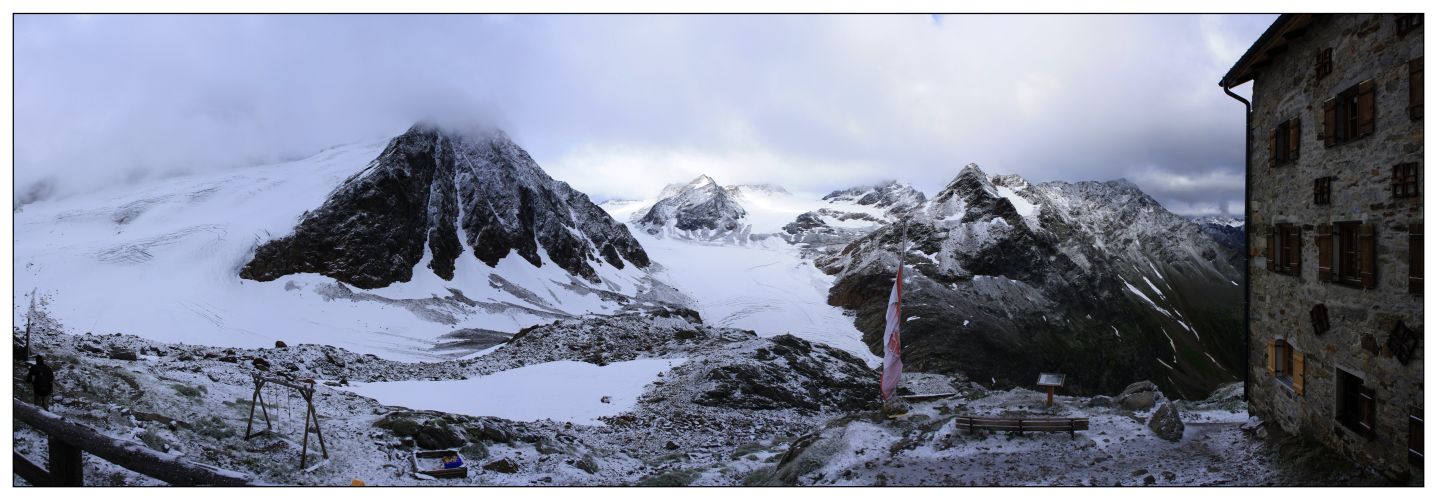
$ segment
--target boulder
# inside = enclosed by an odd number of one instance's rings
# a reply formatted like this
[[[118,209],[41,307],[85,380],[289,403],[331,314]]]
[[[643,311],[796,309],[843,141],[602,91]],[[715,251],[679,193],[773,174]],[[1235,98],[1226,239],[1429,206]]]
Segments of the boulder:
[[[1119,395],[1115,397],[1114,402],[1127,409],[1134,411],[1141,411],[1152,407],[1158,399],[1160,393],[1156,385],[1149,381],[1142,381],[1131,384],[1124,389]]]
[[[904,398],[898,397],[894,397],[889,400],[884,402],[882,406],[882,412],[885,417],[889,417],[906,414],[910,411],[911,407],[909,403]]]
[[[1182,438],[1184,431],[1184,426],[1177,408],[1173,403],[1166,403],[1161,406],[1151,415],[1147,425],[1159,437],[1166,440],[1176,442]]]
[[[288,347],[286,343],[280,340],[276,340],[275,343],[275,348],[283,348]]]
[[[1086,402],[1084,406],[1089,407],[1109,407],[1113,406],[1113,399],[1107,396],[1099,395],[1091,398]]]
[[[129,348],[116,346],[111,348],[106,355],[111,359],[130,361],[137,361],[138,357],[135,351]]]
[[[518,463],[512,459],[508,458],[504,458],[484,465],[481,467],[485,470],[509,474],[518,472],[520,467]]]

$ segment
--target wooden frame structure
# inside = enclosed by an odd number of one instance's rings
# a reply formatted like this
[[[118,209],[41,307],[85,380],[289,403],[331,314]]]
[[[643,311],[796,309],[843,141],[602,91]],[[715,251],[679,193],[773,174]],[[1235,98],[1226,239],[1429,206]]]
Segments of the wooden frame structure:
[[[84,486],[83,453],[88,453],[124,468],[178,486],[212,485],[217,486],[245,486],[258,484],[249,475],[194,462],[169,454],[154,450],[138,442],[111,437],[91,428],[19,400],[12,400],[13,415],[15,419],[48,436],[49,460],[43,467],[16,451],[12,452],[13,472],[34,486]]]
[[[1047,395],[1045,407],[1052,407],[1056,388],[1063,386],[1066,376],[1059,373],[1041,373],[1037,385],[1041,387],[1045,387]]]
[[[273,425],[265,405],[262,389],[268,382],[293,389],[298,392],[305,402],[306,412],[302,426],[303,430],[302,447],[300,458],[300,469],[304,469],[307,464],[309,435],[312,431],[310,426],[313,422],[313,433],[317,436],[322,458],[329,459],[321,430],[318,413],[313,403],[313,398],[315,391],[315,381],[311,379],[306,379],[296,382],[276,377],[266,376],[256,373],[252,375],[254,382],[254,389],[244,439],[248,440],[260,435],[273,432]],[[266,425],[264,430],[252,432],[256,406],[259,406]]]

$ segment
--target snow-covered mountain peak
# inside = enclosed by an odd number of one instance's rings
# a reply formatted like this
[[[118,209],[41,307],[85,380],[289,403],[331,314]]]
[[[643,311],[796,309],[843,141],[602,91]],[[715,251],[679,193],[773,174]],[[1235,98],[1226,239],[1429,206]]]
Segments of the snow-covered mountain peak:
[[[597,264],[623,269],[627,263],[647,267],[649,258],[623,225],[617,223],[583,194],[548,176],[524,150],[500,131],[480,128],[454,130],[420,122],[395,139],[365,169],[344,181],[319,208],[305,214],[288,236],[263,243],[240,272],[242,278],[265,281],[296,273],[317,273],[363,288],[375,288],[411,280],[415,266],[425,259],[427,267],[444,280],[453,279],[457,259],[468,253],[492,268],[513,251],[537,268],[548,259],[569,273],[598,284]]]
[[[702,175],[676,190],[672,184],[661,193],[661,198],[645,211],[638,221],[645,231],[656,235],[663,234],[708,239],[717,235],[727,234],[740,228],[746,212],[731,193],[707,175]]]

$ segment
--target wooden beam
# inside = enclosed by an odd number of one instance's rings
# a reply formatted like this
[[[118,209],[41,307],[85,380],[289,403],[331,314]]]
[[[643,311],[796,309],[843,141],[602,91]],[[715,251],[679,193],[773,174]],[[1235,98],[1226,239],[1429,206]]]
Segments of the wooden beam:
[[[205,485],[228,486],[244,486],[257,484],[249,475],[197,463],[151,449],[138,442],[111,437],[86,426],[78,424],[36,406],[12,399],[13,414],[14,418],[51,437],[52,443],[56,441],[91,454],[125,468],[174,485],[184,486]]]
[[[49,473],[44,468],[33,462],[23,455],[17,452],[12,452],[13,472],[30,484],[34,486],[50,486]]]

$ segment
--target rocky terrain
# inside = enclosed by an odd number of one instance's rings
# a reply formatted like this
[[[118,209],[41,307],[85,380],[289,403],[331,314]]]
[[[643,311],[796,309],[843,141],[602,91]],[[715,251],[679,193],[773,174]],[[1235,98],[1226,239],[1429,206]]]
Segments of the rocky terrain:
[[[877,410],[875,373],[847,354],[791,337],[760,339],[745,331],[702,326],[689,312],[675,311],[668,315],[567,320],[526,330],[501,348],[470,359],[437,363],[399,363],[328,346],[284,345],[263,349],[231,349],[154,342],[130,335],[64,334],[54,322],[36,322],[35,346],[57,368],[58,388],[53,411],[65,418],[166,453],[250,475],[261,482],[294,485],[347,485],[356,479],[372,485],[1242,485],[1384,484],[1370,471],[1324,458],[1312,448],[1248,418],[1234,385],[1198,402],[1171,401],[1153,384],[1137,383],[1114,397],[1059,396],[1054,407],[1044,409],[1040,393],[1024,389],[997,390],[954,376],[908,373],[902,393],[954,393],[938,399],[915,400],[907,414],[888,419]],[[545,419],[525,421],[389,406],[351,391],[350,387],[389,380],[455,380],[480,377],[563,358],[607,365],[632,359],[675,356],[689,359],[647,385],[636,405],[593,426]],[[298,469],[298,398],[268,391],[274,432],[243,440],[253,373],[318,380],[317,398],[329,459],[314,454],[308,470]],[[1022,434],[959,431],[952,420],[958,415],[1052,415],[1089,417],[1092,430],[1077,433]],[[467,478],[437,479],[415,474],[408,457],[412,449],[459,449],[471,467]],[[87,456],[85,475],[91,485],[153,485],[159,482]],[[43,463],[45,439],[18,422],[12,434],[15,451]],[[17,397],[28,397],[23,364],[16,363],[13,380]]]

